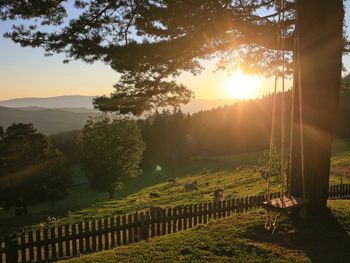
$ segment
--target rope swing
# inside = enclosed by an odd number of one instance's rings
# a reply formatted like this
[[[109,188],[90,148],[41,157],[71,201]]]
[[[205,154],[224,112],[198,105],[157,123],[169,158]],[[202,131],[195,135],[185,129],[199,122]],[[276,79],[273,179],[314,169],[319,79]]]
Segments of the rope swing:
[[[298,87],[299,101],[298,106],[299,110],[300,140],[301,164],[302,196],[302,198],[289,195],[289,188],[288,177],[285,181],[286,174],[285,169],[285,120],[284,116],[285,110],[284,98],[285,88],[285,42],[284,29],[281,29],[281,22],[283,22],[285,18],[285,0],[279,0],[279,6],[282,11],[278,16],[278,32],[275,73],[275,76],[272,111],[271,130],[268,167],[267,186],[267,201],[263,202],[263,206],[267,212],[265,227],[266,230],[270,230],[274,233],[278,225],[278,220],[281,215],[289,213],[296,208],[305,206],[308,202],[305,198],[304,146],[303,135],[303,116],[301,80],[300,57],[299,30],[296,30],[296,55],[297,59],[296,63],[298,82]],[[280,197],[272,199],[270,192],[270,186],[271,182],[270,177],[272,174],[272,163],[274,146],[276,114],[276,98],[279,75],[279,69],[278,67],[280,59],[282,64],[281,75],[282,79],[281,106],[281,155],[280,172],[279,170],[281,184]],[[293,85],[292,90],[292,99],[291,122],[289,162],[289,176],[291,171],[292,159],[292,145],[294,117],[295,88]],[[273,211],[275,214],[271,215]],[[282,42],[282,48],[280,46]]]

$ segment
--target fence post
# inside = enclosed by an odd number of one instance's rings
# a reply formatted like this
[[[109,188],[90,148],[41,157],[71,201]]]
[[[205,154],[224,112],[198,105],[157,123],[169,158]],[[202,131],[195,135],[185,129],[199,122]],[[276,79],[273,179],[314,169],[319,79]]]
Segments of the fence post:
[[[18,240],[16,235],[6,239],[6,244],[5,242],[6,250],[6,263],[18,263]]]

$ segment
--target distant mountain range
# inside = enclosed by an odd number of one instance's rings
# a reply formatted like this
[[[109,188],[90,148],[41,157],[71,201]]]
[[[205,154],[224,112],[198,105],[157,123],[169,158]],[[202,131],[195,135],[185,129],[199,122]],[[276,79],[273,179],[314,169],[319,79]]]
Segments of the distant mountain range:
[[[6,127],[14,123],[22,122],[27,123],[33,123],[38,129],[47,134],[52,134],[82,128],[89,116],[98,114],[98,111],[94,110],[92,104],[93,96],[86,96],[75,95],[71,96],[63,96],[43,98],[22,98],[0,101],[0,126]],[[209,110],[221,106],[233,104],[237,100],[196,100],[196,99],[181,108],[185,113],[194,113],[203,110]]]
[[[7,100],[0,101],[0,106],[12,108],[25,108],[25,110],[35,110],[44,108],[51,109],[64,109],[71,112],[90,112],[93,108],[92,101],[94,97],[92,96],[70,95],[72,96],[62,96],[42,98],[22,98]],[[220,100],[212,100],[194,99],[187,104],[182,106],[182,110],[187,113],[194,113],[203,110],[208,110],[219,106],[230,105],[238,101],[234,99]]]

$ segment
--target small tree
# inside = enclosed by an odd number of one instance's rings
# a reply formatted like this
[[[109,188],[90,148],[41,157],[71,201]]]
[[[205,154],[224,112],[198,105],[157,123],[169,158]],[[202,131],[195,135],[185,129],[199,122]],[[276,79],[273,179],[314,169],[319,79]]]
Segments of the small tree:
[[[121,120],[112,120],[106,116],[102,118],[90,118],[85,125],[79,138],[81,147],[83,168],[87,174],[90,180],[90,184],[93,189],[100,191],[105,191],[109,193],[110,198],[114,198],[115,189],[125,177],[131,177],[138,176],[141,172],[139,166],[145,146],[139,129],[135,121],[125,119]]]
[[[45,200],[51,192],[55,192],[55,199],[58,196],[57,191],[64,193],[69,185],[68,183],[63,184],[62,180],[57,180],[57,175],[62,169],[62,164],[58,165],[62,158],[61,154],[50,145],[46,136],[38,131],[32,124],[27,124],[20,123],[13,124],[3,131],[0,140],[0,203],[6,207],[24,207],[24,210],[27,211],[27,206]],[[64,173],[64,181],[70,182],[70,174]],[[55,184],[48,182],[56,180]]]

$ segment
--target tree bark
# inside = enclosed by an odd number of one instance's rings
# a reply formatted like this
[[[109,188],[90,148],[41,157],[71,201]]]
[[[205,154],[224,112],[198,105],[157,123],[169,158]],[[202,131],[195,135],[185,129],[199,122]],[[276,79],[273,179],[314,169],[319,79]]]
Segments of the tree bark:
[[[297,0],[297,28],[299,39],[299,57],[295,51],[293,56],[299,58],[298,64],[300,68],[300,82],[298,78],[298,70],[294,69],[294,79],[295,89],[293,142],[291,163],[290,194],[297,196],[303,196],[302,186],[300,144],[298,88],[296,84],[301,83],[304,150],[305,197],[310,201],[308,212],[318,213],[325,208],[328,196],[333,122],[338,105],[338,101],[341,84],[342,56],[343,44],[343,29],[344,9],[342,0]]]

